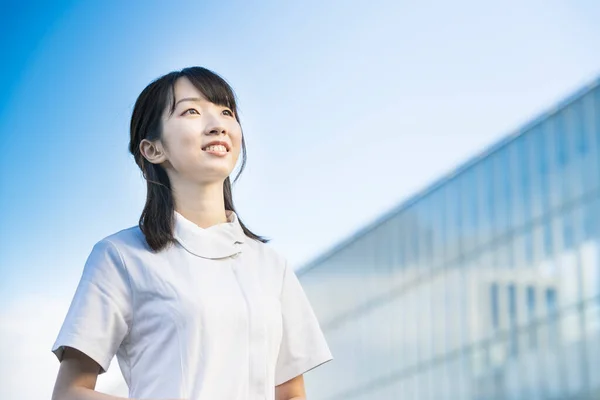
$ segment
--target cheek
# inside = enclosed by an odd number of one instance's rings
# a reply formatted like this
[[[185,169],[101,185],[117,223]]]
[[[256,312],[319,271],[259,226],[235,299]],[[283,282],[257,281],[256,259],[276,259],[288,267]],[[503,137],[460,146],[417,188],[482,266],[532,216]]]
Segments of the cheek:
[[[196,135],[181,131],[176,134],[169,137],[167,152],[169,158],[174,166],[180,167],[191,164],[196,157],[197,159],[198,152],[201,151],[201,143]]]
[[[242,138],[242,134],[241,127],[238,125],[240,124],[236,124],[230,128],[230,136],[232,143],[235,147],[239,149],[241,148]]]
[[[178,154],[183,155],[195,152],[197,149],[201,149],[202,141],[201,135],[189,130],[182,130],[176,133],[178,134],[172,136],[172,141],[171,141],[176,149],[174,149]]]

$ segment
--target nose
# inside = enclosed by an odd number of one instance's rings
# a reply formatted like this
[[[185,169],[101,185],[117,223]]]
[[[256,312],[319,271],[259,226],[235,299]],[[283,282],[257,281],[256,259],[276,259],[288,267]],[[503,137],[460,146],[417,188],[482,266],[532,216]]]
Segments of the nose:
[[[226,134],[227,130],[221,120],[216,116],[212,115],[211,119],[207,122],[206,129],[206,133],[209,134]]]

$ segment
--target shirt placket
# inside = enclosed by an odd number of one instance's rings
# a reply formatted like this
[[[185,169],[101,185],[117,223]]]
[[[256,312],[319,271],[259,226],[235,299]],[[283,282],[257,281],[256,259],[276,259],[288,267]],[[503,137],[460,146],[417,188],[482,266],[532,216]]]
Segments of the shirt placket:
[[[244,258],[237,255],[233,260],[233,269],[245,299],[247,307],[249,326],[248,335],[249,369],[248,373],[249,381],[249,400],[267,400],[266,393],[267,365],[267,338],[265,308],[259,279],[253,267],[255,264],[249,261],[246,254]],[[240,261],[244,259],[243,263]]]

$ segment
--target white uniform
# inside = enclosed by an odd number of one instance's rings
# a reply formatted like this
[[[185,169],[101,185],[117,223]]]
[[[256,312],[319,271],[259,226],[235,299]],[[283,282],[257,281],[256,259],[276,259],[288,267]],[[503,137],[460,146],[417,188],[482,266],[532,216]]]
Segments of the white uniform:
[[[115,353],[129,390],[129,396],[135,398],[185,398],[193,400],[273,400],[275,386],[333,359],[314,313],[296,276],[284,257],[265,244],[246,237],[234,212],[227,211],[228,222],[202,229],[177,213],[174,233],[177,243],[158,253],[151,252],[139,227],[131,227],[104,238],[93,247],[66,317],[52,350],[61,361],[65,345],[76,348],[95,360],[105,373]]]

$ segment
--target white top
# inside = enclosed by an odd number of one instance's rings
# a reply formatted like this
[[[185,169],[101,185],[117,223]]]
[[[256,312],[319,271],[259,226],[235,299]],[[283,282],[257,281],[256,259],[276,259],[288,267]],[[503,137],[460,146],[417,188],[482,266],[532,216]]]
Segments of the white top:
[[[176,212],[174,236],[178,242],[157,253],[151,251],[139,227],[135,226],[110,235],[95,244],[85,264],[82,276],[63,324],[52,350],[61,361],[65,345],[76,348],[95,360],[105,373],[115,353],[129,390],[129,396],[135,398],[183,398],[194,400],[273,400],[275,386],[333,359],[316,317],[295,274],[284,257],[265,244],[246,237],[234,212],[227,210],[228,221],[205,229],[199,227]]]

